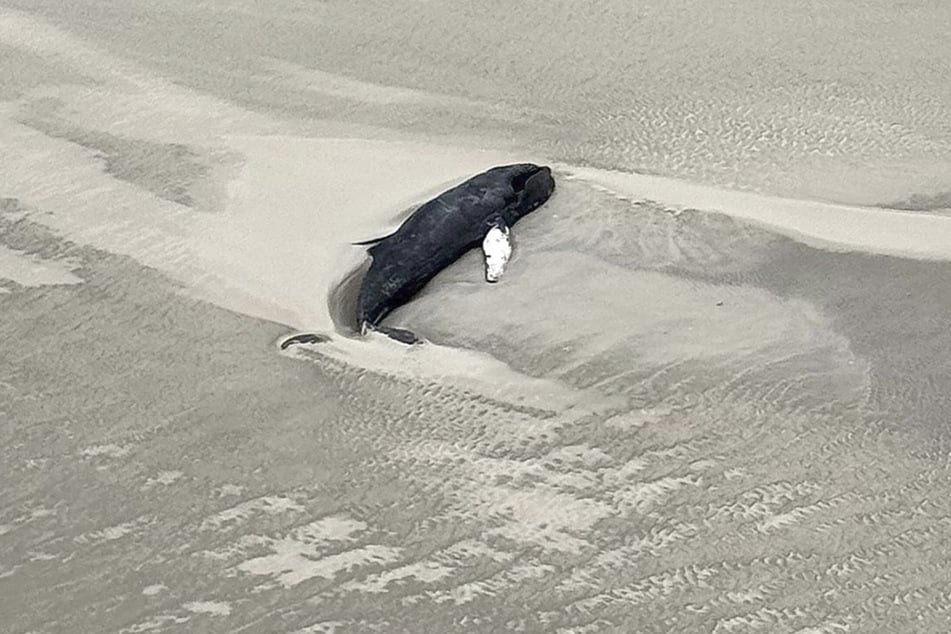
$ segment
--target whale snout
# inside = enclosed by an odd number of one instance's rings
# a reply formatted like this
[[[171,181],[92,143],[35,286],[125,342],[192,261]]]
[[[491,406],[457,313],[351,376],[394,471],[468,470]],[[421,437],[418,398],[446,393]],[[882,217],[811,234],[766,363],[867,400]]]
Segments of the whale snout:
[[[550,167],[531,164],[522,164],[519,172],[512,177],[511,186],[518,199],[516,212],[519,217],[540,207],[554,193],[555,183]]]
[[[534,192],[546,198],[552,194],[555,188],[555,182],[550,167],[546,166],[541,166],[537,172],[531,177],[526,185],[526,189]]]

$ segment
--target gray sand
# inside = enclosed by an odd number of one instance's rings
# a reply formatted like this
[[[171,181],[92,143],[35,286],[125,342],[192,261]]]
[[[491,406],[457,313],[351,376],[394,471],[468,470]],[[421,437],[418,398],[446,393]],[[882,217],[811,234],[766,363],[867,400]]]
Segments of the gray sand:
[[[241,290],[221,283],[220,296],[198,291],[169,273],[200,265],[174,237],[193,215],[210,224],[237,215],[229,185],[242,160],[225,134],[275,134],[443,138],[584,164],[646,171],[780,194],[868,204],[945,200],[950,142],[947,45],[938,40],[949,11],[941,6],[897,10],[873,1],[852,12],[805,3],[784,13],[758,5],[650,4],[636,17],[620,2],[591,14],[564,4],[521,3],[499,23],[492,1],[467,10],[445,2],[384,3],[236,2],[0,2],[1,197],[0,344],[0,623],[4,632],[947,632],[951,627],[949,426],[951,418],[951,263],[816,249],[721,214],[620,198],[560,174],[557,196],[516,228],[516,254],[501,285],[485,287],[478,254],[464,257],[392,318],[436,343],[487,352],[516,370],[588,397],[583,406],[505,399],[437,377],[367,367],[318,347],[289,358],[274,345],[291,327],[252,317],[219,307]],[[137,221],[154,247],[128,247],[166,269],[93,246],[135,235]],[[63,197],[87,214],[100,195],[124,205],[85,232]],[[67,175],[20,169],[49,148],[49,165],[69,155],[78,167]],[[271,276],[283,254],[263,242],[248,264]],[[332,296],[337,310],[349,300],[345,289]],[[394,200],[391,221],[407,202]]]

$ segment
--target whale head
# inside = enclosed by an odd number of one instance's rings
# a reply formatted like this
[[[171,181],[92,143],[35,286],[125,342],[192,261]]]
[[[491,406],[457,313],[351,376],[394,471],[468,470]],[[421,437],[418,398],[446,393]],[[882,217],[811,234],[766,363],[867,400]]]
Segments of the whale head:
[[[522,217],[535,210],[548,200],[555,188],[555,182],[549,167],[526,163],[506,166],[500,169],[508,181],[510,192],[506,197],[507,206],[504,215],[507,222],[511,225]]]

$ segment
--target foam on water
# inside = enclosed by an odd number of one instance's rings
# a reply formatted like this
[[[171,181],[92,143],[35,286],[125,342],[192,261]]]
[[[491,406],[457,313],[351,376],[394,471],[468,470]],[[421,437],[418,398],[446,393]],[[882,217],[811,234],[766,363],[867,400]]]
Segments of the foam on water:
[[[51,260],[15,250],[0,245],[0,280],[7,279],[24,286],[38,286],[64,284],[75,284],[82,283],[81,279],[72,273],[73,266],[66,262]]]

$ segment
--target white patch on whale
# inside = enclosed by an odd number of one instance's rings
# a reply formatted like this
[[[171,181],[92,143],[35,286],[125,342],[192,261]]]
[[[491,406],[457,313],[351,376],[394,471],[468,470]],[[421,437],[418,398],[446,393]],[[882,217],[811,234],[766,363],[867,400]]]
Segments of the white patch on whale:
[[[512,252],[512,248],[509,227],[497,224],[488,231],[483,241],[482,246],[485,258],[485,273],[486,281],[492,283],[499,281],[504,271],[505,266],[509,260]]]

